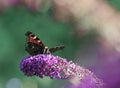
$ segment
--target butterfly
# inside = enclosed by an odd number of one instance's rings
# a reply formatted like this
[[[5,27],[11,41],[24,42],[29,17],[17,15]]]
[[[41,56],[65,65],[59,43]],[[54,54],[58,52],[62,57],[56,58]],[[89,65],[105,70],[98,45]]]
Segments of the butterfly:
[[[41,40],[35,35],[31,32],[29,31],[25,33],[26,39],[25,49],[29,54],[33,56],[39,54],[49,54],[59,50],[62,50],[64,47],[64,45],[57,46],[52,48],[49,48],[43,44]]]

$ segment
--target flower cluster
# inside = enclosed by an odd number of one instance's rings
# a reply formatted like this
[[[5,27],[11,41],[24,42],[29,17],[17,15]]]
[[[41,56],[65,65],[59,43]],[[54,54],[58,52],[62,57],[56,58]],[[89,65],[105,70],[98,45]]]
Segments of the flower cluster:
[[[44,76],[49,76],[51,78],[60,78],[58,79],[68,78],[71,76],[69,75],[68,75],[65,73],[67,69],[67,66],[71,64],[70,63],[68,64],[66,60],[67,59],[63,59],[57,56],[48,55],[40,54],[41,55],[31,56],[30,56],[22,60],[20,64],[20,68],[24,73],[25,75],[30,76],[36,75],[42,78]]]
[[[41,77],[39,78],[43,78],[43,76],[48,76],[53,79],[53,78],[64,79],[71,79],[76,78],[80,82],[84,81],[88,76],[89,78],[91,83],[93,83],[97,86],[101,86],[101,81],[90,71],[89,70],[82,67],[76,64],[71,61],[68,62],[65,58],[62,58],[58,56],[54,56],[50,54],[38,54],[40,55],[30,56],[23,59],[22,60],[20,64],[20,68],[22,72],[23,71],[24,74],[28,76],[33,76],[35,75]],[[95,87],[98,88],[100,87]]]

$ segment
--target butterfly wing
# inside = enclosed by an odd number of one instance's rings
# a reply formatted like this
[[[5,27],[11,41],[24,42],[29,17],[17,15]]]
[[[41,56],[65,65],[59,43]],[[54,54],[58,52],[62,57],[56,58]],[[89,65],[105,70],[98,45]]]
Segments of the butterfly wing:
[[[64,45],[60,45],[62,46],[57,46],[53,48],[51,48],[48,50],[52,53],[56,51],[61,50],[64,48]]]
[[[26,34],[26,39],[25,50],[31,55],[43,54],[44,49],[45,47],[43,43],[42,44],[42,40],[41,42],[40,39],[31,32],[27,31],[29,32],[26,32],[25,36]]]

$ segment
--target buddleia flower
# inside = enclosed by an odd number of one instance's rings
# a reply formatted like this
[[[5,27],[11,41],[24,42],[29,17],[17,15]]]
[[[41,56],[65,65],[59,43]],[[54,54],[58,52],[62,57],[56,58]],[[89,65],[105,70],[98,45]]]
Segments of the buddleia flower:
[[[42,77],[47,76],[51,78],[51,79],[55,78],[60,79],[67,79],[72,80],[76,79],[80,83],[84,82],[86,79],[89,80],[90,80],[90,84],[93,85],[94,83],[95,88],[101,88],[99,87],[103,85],[102,84],[101,80],[96,77],[92,72],[87,69],[76,64],[71,61],[68,61],[64,58],[62,58],[58,56],[54,56],[50,54],[38,54],[40,55],[30,56],[29,56],[21,60],[20,67],[21,71],[27,76],[39,76],[40,78],[44,78]],[[91,86],[90,88],[92,88]]]

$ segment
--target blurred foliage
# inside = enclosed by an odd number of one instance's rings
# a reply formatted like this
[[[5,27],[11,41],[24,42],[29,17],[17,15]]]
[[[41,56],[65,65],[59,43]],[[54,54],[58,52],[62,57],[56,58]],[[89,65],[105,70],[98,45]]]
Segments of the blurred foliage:
[[[21,80],[22,85],[27,86],[24,88],[62,88],[57,86],[59,86],[63,85],[62,82],[62,80],[60,81],[56,79],[54,80],[52,80],[49,78],[40,79],[39,77],[27,77],[20,71],[19,66],[20,60],[24,57],[28,56],[28,54],[25,50],[24,48],[25,46],[25,35],[24,35],[26,31],[30,31],[37,35],[43,42],[46,46],[53,47],[59,45],[65,45],[65,49],[61,51],[55,52],[54,55],[58,55],[62,57],[64,57],[70,60],[74,58],[75,53],[79,46],[81,48],[83,47],[81,46],[88,45],[91,43],[91,37],[89,36],[85,38],[80,40],[79,38],[75,38],[77,37],[71,33],[73,32],[71,25],[67,23],[58,22],[54,20],[49,11],[37,12],[31,12],[24,8],[18,7],[14,7],[8,9],[4,12],[0,14],[0,88],[6,88],[5,86],[10,78],[17,78]],[[118,0],[107,0],[111,3],[115,5],[118,9],[120,8],[119,3],[120,5],[120,1]]]
[[[120,0],[108,0],[108,2],[112,5],[118,10],[120,10]]]

